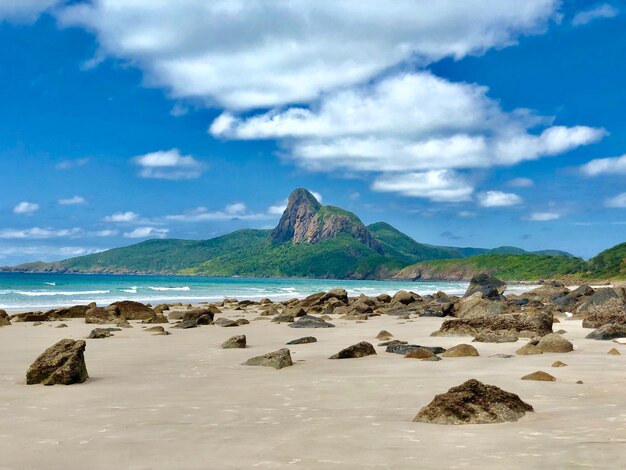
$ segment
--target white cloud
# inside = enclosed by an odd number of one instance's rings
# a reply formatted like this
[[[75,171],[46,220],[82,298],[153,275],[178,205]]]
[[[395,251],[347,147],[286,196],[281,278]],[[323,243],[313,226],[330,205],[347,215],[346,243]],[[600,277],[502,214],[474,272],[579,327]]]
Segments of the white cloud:
[[[531,179],[523,177],[520,177],[512,179],[506,184],[511,187],[517,187],[521,188],[526,187],[530,187],[534,185],[534,181]]]
[[[181,104],[177,103],[172,108],[170,112],[170,115],[174,117],[180,117],[185,115],[189,113],[189,109],[185,106]]]
[[[124,233],[124,237],[131,238],[162,238],[166,237],[169,231],[168,229],[151,227],[139,227],[131,231]]]
[[[173,97],[192,97],[232,109],[248,109],[309,101],[330,90],[365,82],[389,68],[407,61],[423,66],[448,56],[458,59],[470,54],[479,54],[490,48],[512,45],[520,35],[542,32],[555,14],[560,2],[556,0],[485,0],[481,2],[450,0],[396,0],[389,2],[374,0],[302,0],[280,1],[187,0],[176,2],[137,0],[106,0],[67,6],[58,14],[62,25],[82,26],[96,34],[103,53],[124,59],[145,71],[147,84],[167,87]]]
[[[66,246],[36,245],[34,246],[0,246],[0,257],[5,258],[9,256],[32,257],[38,257],[38,259],[58,259],[62,257],[75,256],[80,256],[100,252],[104,250],[100,248],[76,246]]]
[[[74,196],[69,198],[61,199],[58,200],[58,204],[63,205],[78,205],[86,203],[86,199],[85,198],[81,196],[76,195]]]
[[[60,161],[60,162],[56,164],[56,168],[60,170],[67,170],[75,168],[84,166],[89,163],[89,158],[81,158],[77,159],[73,159]]]
[[[268,208],[267,213],[273,215],[279,215],[280,217],[287,207],[288,203],[287,199],[286,199],[279,204],[273,205]]]
[[[559,219],[562,217],[562,214],[556,212],[552,212],[546,211],[548,212],[535,212],[530,214],[526,219],[526,220],[538,222],[547,221],[551,221]]]
[[[151,178],[175,180],[192,179],[200,177],[205,167],[205,165],[195,159],[191,156],[182,156],[177,148],[166,151],[158,151],[133,158],[133,162],[140,167],[139,176],[143,178]]]
[[[462,179],[463,178],[454,172],[446,170],[431,170],[433,171],[406,173],[391,173],[383,175],[376,179],[371,186],[373,190],[381,192],[392,192],[401,194],[407,196],[423,198],[438,202],[460,202],[470,200],[473,192],[473,187]]]
[[[42,13],[59,2],[59,0],[0,0],[0,21],[5,19],[9,20],[24,21],[33,21]]]
[[[13,208],[13,212],[16,214],[27,215],[31,215],[39,210],[39,204],[26,201],[22,201]]]
[[[626,174],[626,154],[618,157],[595,159],[581,166],[581,171],[588,176],[596,176],[606,174]]]
[[[472,218],[476,216],[477,215],[475,212],[464,210],[457,212],[457,214],[458,216],[464,218]]]
[[[77,228],[67,229],[53,229],[49,228],[31,227],[33,228],[17,229],[8,228],[0,230],[0,238],[5,239],[37,239],[60,238],[75,238],[81,236],[82,230]]]
[[[103,218],[103,221],[107,222],[124,223],[137,221],[139,215],[131,211],[125,212],[118,212]]]
[[[523,201],[522,198],[515,194],[511,193],[507,193],[499,191],[487,191],[478,195],[479,204],[484,207],[504,207],[511,206],[519,204]]]
[[[112,237],[118,235],[118,230],[112,229],[105,229],[103,230],[102,230],[90,232],[90,235],[97,237]]]
[[[603,4],[599,6],[585,11],[580,12],[573,17],[572,24],[575,26],[579,26],[587,24],[592,21],[603,18],[612,18],[618,15],[619,11],[614,7],[609,4]]]
[[[271,206],[266,213],[261,213],[249,212],[246,205],[242,203],[229,204],[222,210],[211,211],[205,207],[198,207],[180,214],[169,215],[164,218],[169,221],[188,222],[221,221],[234,220],[260,220],[276,218],[278,206]]]
[[[330,94],[313,107],[280,109],[242,119],[226,113],[215,120],[209,130],[214,136],[235,139],[281,139],[291,157],[302,166],[313,171],[334,171],[338,169],[368,172],[421,171],[439,169],[483,168],[495,166],[509,166],[521,162],[559,154],[600,140],[605,134],[604,130],[581,126],[568,127],[554,126],[535,131],[538,126],[548,121],[527,111],[507,113],[501,110],[497,102],[487,97],[485,87],[463,83],[452,83],[424,71],[390,77],[372,85]]]
[[[605,206],[611,208],[626,208],[626,192],[624,192],[606,200],[605,201]]]

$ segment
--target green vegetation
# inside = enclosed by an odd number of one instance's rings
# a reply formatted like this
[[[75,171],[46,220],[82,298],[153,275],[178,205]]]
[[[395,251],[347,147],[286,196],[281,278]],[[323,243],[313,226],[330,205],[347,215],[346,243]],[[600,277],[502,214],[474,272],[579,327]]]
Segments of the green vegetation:
[[[591,270],[595,278],[609,278],[622,279],[626,278],[626,243],[622,243],[602,252],[590,260]]]
[[[511,281],[530,281],[542,279],[581,277],[590,275],[590,264],[581,259],[562,256],[551,256],[528,254],[513,255],[505,254],[484,254],[477,256],[461,259],[435,260],[416,264],[402,269],[397,277],[409,279],[467,279],[480,272],[489,272],[504,280]]]

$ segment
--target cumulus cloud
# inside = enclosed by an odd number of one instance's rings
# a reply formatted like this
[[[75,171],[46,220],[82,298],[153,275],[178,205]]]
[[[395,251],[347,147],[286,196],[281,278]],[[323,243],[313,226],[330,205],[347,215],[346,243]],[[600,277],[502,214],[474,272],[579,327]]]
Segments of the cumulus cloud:
[[[530,187],[534,185],[534,181],[531,179],[523,177],[520,177],[512,179],[506,184],[511,187],[517,187],[521,188],[526,187]]]
[[[182,156],[177,148],[165,151],[159,151],[139,156],[133,158],[133,162],[140,167],[139,176],[143,178],[150,178],[174,180],[194,179],[200,177],[204,169],[205,165],[191,156]]]
[[[381,192],[393,192],[408,196],[428,199],[437,202],[459,202],[471,200],[471,196],[473,192],[473,187],[469,184],[459,175],[453,171],[445,170],[432,170],[425,172],[397,173],[390,173],[382,175],[375,180],[372,185],[373,190]]]
[[[618,15],[619,11],[614,7],[609,4],[603,4],[599,6],[588,10],[580,12],[574,16],[571,23],[575,26],[579,26],[587,24],[592,21],[597,19],[608,18],[612,18]]]
[[[522,198],[517,195],[513,193],[507,193],[499,191],[486,191],[478,196],[479,204],[484,207],[504,207],[516,205],[522,203]]]
[[[167,236],[169,229],[162,228],[148,227],[139,227],[131,231],[124,233],[124,237],[129,238],[163,238]]]
[[[138,220],[139,215],[131,211],[124,212],[118,212],[103,218],[103,221],[107,222],[124,223],[133,222]]]
[[[58,202],[59,205],[78,205],[87,203],[85,198],[81,196],[76,195],[74,196],[69,198],[59,199]]]
[[[39,15],[59,2],[59,0],[2,0],[0,3],[0,21],[4,20],[19,21],[34,21]]]
[[[301,166],[313,171],[333,171],[339,169],[368,172],[390,172],[477,168],[507,165],[559,154],[600,140],[605,134],[605,130],[581,126],[553,126],[533,131],[547,120],[528,112],[505,113],[495,101],[487,97],[487,88],[472,84],[448,82],[425,71],[389,77],[375,84],[328,94],[315,106],[278,109],[244,119],[225,112],[214,121],[209,130],[214,136],[233,139],[280,139],[287,149],[287,153]]]
[[[626,208],[626,192],[624,192],[606,200],[605,201],[605,206],[611,208]]]
[[[39,210],[39,204],[26,201],[22,201],[13,208],[13,212],[16,214],[27,215],[31,215]]]
[[[596,159],[592,160],[584,165],[580,168],[583,173],[588,176],[596,176],[606,174],[626,174],[626,154],[621,156],[608,158]]]
[[[196,98],[231,109],[249,109],[309,101],[330,90],[365,82],[389,68],[407,61],[423,66],[448,56],[458,58],[513,44],[519,36],[543,31],[561,3],[557,0],[484,0],[478,8],[476,3],[453,0],[397,0],[383,3],[377,0],[312,1],[308,0],[276,1],[189,0],[174,2],[108,0],[74,4],[60,11],[60,24],[85,27],[97,36],[101,50],[108,55],[124,59],[145,71],[147,84],[167,87],[173,96]]]
[[[537,222],[550,221],[556,220],[561,218],[562,214],[555,212],[545,211],[547,212],[534,212],[527,216],[526,220]]]

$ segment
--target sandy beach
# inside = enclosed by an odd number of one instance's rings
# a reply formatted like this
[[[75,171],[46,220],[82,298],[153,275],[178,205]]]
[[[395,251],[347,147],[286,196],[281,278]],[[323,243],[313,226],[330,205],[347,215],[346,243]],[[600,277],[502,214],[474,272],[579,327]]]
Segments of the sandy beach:
[[[377,346],[377,356],[335,361],[327,358],[346,346],[365,340],[377,345],[376,335],[383,329],[412,344],[447,347],[472,341],[468,337],[429,337],[441,325],[442,318],[419,318],[403,320],[384,315],[361,322],[333,319],[336,328],[300,330],[256,318],[256,311],[224,311],[222,317],[250,319],[250,324],[232,328],[210,326],[172,331],[170,336],[155,336],[142,330],[146,326],[132,320],[133,328],[115,332],[113,338],[88,339],[85,356],[90,378],[83,384],[50,387],[25,385],[25,371],[44,349],[64,338],[85,339],[94,326],[81,319],[66,320],[67,328],[54,328],[59,322],[17,323],[0,329],[0,354],[3,358],[0,376],[0,469],[59,469],[85,467],[95,469],[320,468],[616,468],[626,455],[626,377],[624,373],[626,349],[615,342],[587,340],[580,321],[564,321],[558,326],[575,345],[574,352],[507,358],[488,357],[494,354],[512,354],[527,341],[499,344],[474,343],[481,357],[445,358],[439,363],[408,359]],[[446,426],[411,422],[417,412],[437,394],[472,378],[517,394],[536,409],[517,422],[485,425]],[[241,365],[246,359],[284,347],[287,341],[306,335],[316,336],[318,343],[289,346],[295,366],[279,370]],[[247,349],[221,349],[219,344],[235,334],[247,335]],[[541,369],[555,376],[556,382],[521,381],[521,376]],[[569,367],[551,368],[554,360],[564,361]],[[622,356],[606,355],[613,346],[621,350]]]

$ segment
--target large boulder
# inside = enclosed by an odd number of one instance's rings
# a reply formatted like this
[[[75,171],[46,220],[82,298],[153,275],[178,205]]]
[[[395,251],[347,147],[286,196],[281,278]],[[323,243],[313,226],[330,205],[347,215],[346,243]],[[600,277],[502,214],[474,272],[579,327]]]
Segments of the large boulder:
[[[5,310],[0,309],[0,327],[2,326],[6,326],[11,325],[10,319],[8,314],[7,314]]]
[[[392,298],[390,304],[394,305],[398,303],[405,305],[407,305],[420,300],[422,298],[418,294],[402,290],[396,293]]]
[[[534,412],[533,407],[521,400],[518,395],[505,391],[495,386],[484,384],[473,378],[460,385],[452,388],[443,394],[436,395],[432,402],[420,410],[413,421],[417,422],[452,425],[501,423],[509,421],[516,421],[523,417],[527,412]]]
[[[552,327],[553,317],[551,313],[543,311],[543,312],[505,314],[445,320],[439,329],[430,336],[476,336],[483,333],[514,334],[518,336],[543,336],[552,332]]]
[[[597,328],[608,323],[626,323],[626,292],[623,288],[612,288],[598,289],[590,296],[574,311],[575,315],[583,318],[583,327],[588,328]]]
[[[537,347],[544,353],[565,353],[573,351],[573,344],[569,341],[561,336],[555,333],[551,333],[542,337],[537,344]]]
[[[51,385],[60,384],[67,385],[84,382],[89,378],[84,358],[84,353],[86,346],[86,342],[81,340],[77,341],[70,339],[63,339],[43,352],[29,368],[26,375],[27,384],[36,384]]]
[[[265,355],[254,357],[245,362],[244,365],[253,366],[261,366],[272,367],[276,369],[281,369],[293,365],[289,349],[283,348],[276,351],[265,354]]]
[[[482,273],[473,277],[470,281],[468,288],[463,297],[468,297],[473,295],[476,293],[481,293],[483,298],[491,300],[501,300],[506,287],[506,283],[487,273]]]
[[[303,337],[293,340],[290,341],[285,344],[289,345],[293,345],[306,344],[318,342],[316,338],[311,336],[306,336],[308,337]]]
[[[305,315],[305,316],[298,318],[298,320],[294,322],[291,322],[288,326],[292,328],[332,328],[336,325],[327,322],[322,319],[321,318],[309,315]]]
[[[612,323],[607,324],[603,325],[586,336],[587,339],[602,340],[609,340],[617,338],[626,338],[626,324]]]
[[[94,303],[89,305],[77,305],[65,308],[60,308],[55,311],[55,315],[59,318],[65,319],[70,318],[84,318],[87,310],[96,306]]]
[[[214,314],[212,310],[208,308],[198,308],[196,309],[189,310],[183,313],[182,319],[183,321],[190,320],[194,320],[199,323],[204,323],[203,321],[199,322],[198,321],[201,317],[206,316],[211,321],[208,323],[213,322],[214,318]]]
[[[110,304],[112,306],[117,307],[119,310],[121,315],[123,316],[128,320],[146,320],[151,318],[155,316],[155,312],[149,307],[141,303],[133,301],[121,301]]]
[[[467,344],[459,344],[448,349],[440,355],[443,357],[474,357],[479,356],[479,353],[475,347],[471,345]]]
[[[355,358],[359,358],[371,355],[375,355],[377,354],[372,344],[364,341],[351,346],[350,346],[331,356],[330,359],[338,359]]]
[[[456,305],[456,311],[455,316],[458,318],[464,318],[477,317],[502,314],[504,312],[505,304],[498,300],[485,300],[481,292],[477,292],[469,296],[462,298]]]
[[[235,349],[239,348],[243,349],[246,348],[246,335],[238,335],[230,338],[220,346],[224,349]]]
[[[85,314],[85,323],[98,324],[117,323],[121,316],[120,309],[114,306],[107,307],[93,307],[87,310]]]
[[[36,311],[32,312],[28,312],[15,314],[10,317],[12,321],[17,322],[39,322],[56,320],[57,318],[54,311],[40,312],[42,311]]]

